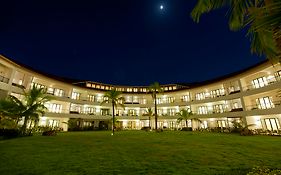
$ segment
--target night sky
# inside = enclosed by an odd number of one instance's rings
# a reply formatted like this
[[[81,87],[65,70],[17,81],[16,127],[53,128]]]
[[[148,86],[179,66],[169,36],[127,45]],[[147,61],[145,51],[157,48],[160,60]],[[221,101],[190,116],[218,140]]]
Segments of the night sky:
[[[199,25],[190,18],[190,13],[197,0],[117,0],[67,1],[59,0],[53,1],[49,0],[19,1],[8,0],[0,2],[1,9],[0,14],[0,53],[13,60],[32,67],[37,70],[58,76],[113,84],[128,85],[148,85],[156,81],[162,84],[203,81],[214,78],[246,68],[259,62],[265,58],[250,54],[250,42],[246,35],[246,31],[234,32],[229,30],[225,9],[217,10],[202,17]],[[164,8],[160,9],[161,3]]]

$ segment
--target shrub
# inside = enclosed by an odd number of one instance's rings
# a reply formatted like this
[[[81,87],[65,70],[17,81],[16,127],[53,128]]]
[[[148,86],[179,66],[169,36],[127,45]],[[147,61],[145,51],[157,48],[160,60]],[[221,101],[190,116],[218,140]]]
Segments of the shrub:
[[[253,135],[253,132],[247,128],[243,128],[240,133],[241,136],[249,136]]]
[[[55,130],[52,130],[48,131],[44,131],[42,134],[42,136],[53,136],[57,135],[57,132]]]
[[[5,138],[13,138],[21,136],[21,131],[18,129],[0,129],[0,136],[3,136]]]
[[[180,130],[183,131],[192,131],[192,127],[184,127]]]
[[[147,127],[142,127],[141,130],[148,131],[152,130],[151,129],[151,127],[149,127],[145,126]]]

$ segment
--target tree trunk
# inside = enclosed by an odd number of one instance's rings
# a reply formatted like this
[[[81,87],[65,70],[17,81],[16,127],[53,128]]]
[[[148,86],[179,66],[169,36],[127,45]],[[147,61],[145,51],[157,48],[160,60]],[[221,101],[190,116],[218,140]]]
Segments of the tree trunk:
[[[22,129],[23,135],[25,133],[27,125],[28,119],[29,118],[25,116],[24,119],[24,123],[22,127]]]
[[[156,94],[155,95],[154,97],[155,97],[154,102],[155,103],[155,128],[157,130],[158,127],[157,127],[157,118],[159,117],[157,116],[157,103],[156,102],[157,97]],[[155,92],[156,93],[156,92]]]
[[[32,120],[30,120],[29,130],[29,134],[27,135],[31,136],[32,128],[31,130]]]
[[[112,118],[113,116],[112,121],[112,135],[114,135],[115,123],[115,114],[114,107],[114,103],[112,103],[112,111],[113,109],[112,114]]]
[[[151,117],[149,115],[149,128],[151,128]]]
[[[19,120],[19,117],[16,119],[15,126],[14,128],[17,128]]]
[[[186,127],[188,127],[188,122],[186,118]]]

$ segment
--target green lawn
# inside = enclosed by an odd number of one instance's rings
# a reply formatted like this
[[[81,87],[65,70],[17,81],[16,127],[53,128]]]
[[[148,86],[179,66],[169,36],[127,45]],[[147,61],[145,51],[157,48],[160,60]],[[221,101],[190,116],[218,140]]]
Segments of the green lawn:
[[[253,167],[257,165],[265,165],[271,168],[281,168],[281,137],[267,136],[248,136],[248,137],[230,134],[184,132],[179,131],[158,133],[141,131],[128,131],[118,132],[112,137],[109,131],[105,132],[75,132],[61,133],[56,136],[47,137],[41,136],[37,136],[5,140],[0,140],[0,174],[51,174],[114,174],[152,174],[150,175],[164,174],[245,174]]]

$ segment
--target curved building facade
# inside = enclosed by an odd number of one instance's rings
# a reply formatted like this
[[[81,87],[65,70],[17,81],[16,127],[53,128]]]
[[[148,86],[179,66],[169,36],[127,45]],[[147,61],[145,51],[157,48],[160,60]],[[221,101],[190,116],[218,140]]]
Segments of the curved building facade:
[[[163,85],[164,93],[158,95],[158,124],[159,128],[175,129],[183,127],[192,127],[193,129],[204,128],[215,128],[219,127],[224,128],[233,127],[233,121],[239,122],[243,121],[244,124],[251,125],[251,129],[277,130],[280,129],[281,115],[281,109],[279,93],[281,85],[281,67],[279,63],[274,65],[266,61],[242,71],[213,80],[194,84],[175,84]],[[102,127],[110,123],[112,110],[110,104],[99,105],[104,98],[104,93],[113,88],[123,92],[122,95],[125,99],[125,108],[119,107],[116,109],[115,113],[119,122],[118,127],[125,129],[140,129],[149,125],[147,113],[147,108],[154,108],[152,97],[148,92],[148,87],[144,86],[126,86],[112,85],[88,81],[75,81],[47,75],[12,61],[5,57],[0,55],[0,97],[2,98],[10,94],[20,98],[22,91],[22,87],[29,89],[34,84],[39,87],[47,88],[48,93],[55,98],[47,104],[48,110],[44,116],[40,118],[39,124],[43,126],[55,126],[60,127],[65,131],[69,130],[67,122],[71,119],[79,119],[79,126],[97,128]],[[201,120],[201,122],[194,120],[186,122],[178,123],[176,113],[182,109],[189,109],[194,113],[193,117]],[[154,122],[152,118],[151,125],[153,129]]]

